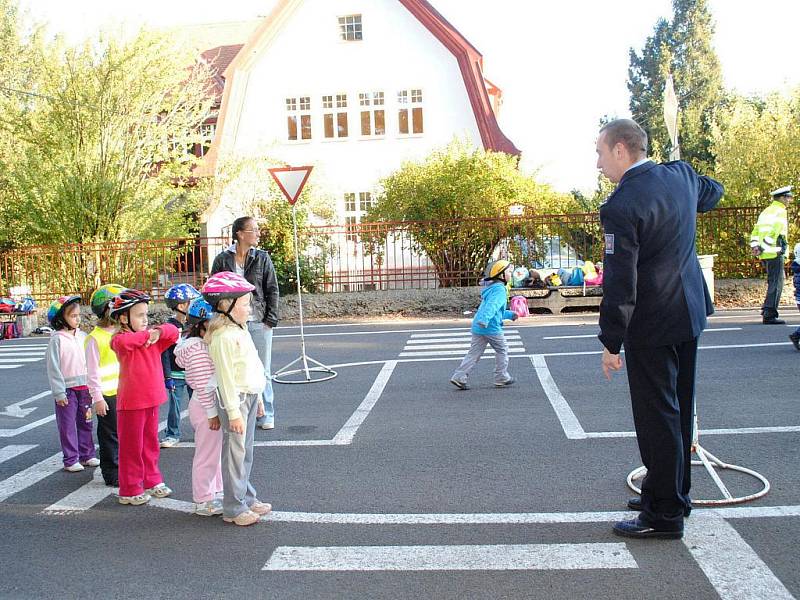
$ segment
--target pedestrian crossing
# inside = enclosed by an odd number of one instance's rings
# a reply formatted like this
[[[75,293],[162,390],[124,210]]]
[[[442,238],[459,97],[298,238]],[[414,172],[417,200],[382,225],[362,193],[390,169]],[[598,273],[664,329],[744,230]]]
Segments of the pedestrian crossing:
[[[461,356],[466,354],[471,344],[471,334],[469,330],[453,332],[417,333],[411,334],[399,356],[404,358],[413,357],[422,357]],[[526,350],[518,330],[505,330],[509,354],[524,354]],[[488,346],[483,355],[493,355],[495,351]]]
[[[37,362],[42,361],[45,355],[47,344],[47,339],[42,342],[35,342],[0,344],[0,369],[14,369]]]

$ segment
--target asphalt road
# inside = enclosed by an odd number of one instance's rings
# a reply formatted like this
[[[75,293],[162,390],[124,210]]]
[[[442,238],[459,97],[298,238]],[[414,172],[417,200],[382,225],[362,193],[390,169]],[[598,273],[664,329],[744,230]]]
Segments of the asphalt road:
[[[192,431],[185,418],[183,444],[162,451],[160,465],[174,497],[142,507],[120,506],[111,489],[92,481],[91,471],[73,474],[60,470],[60,450],[42,356],[45,338],[0,341],[0,597],[5,598],[613,598],[800,598],[800,443],[800,356],[788,342],[789,327],[763,326],[755,311],[719,312],[701,339],[697,394],[702,447],[725,462],[755,470],[770,481],[771,491],[761,499],[725,508],[695,509],[682,541],[628,541],[611,534],[611,522],[625,516],[626,475],[639,465],[624,372],[608,383],[600,372],[596,314],[522,319],[506,328],[513,350],[510,369],[518,383],[502,390],[492,386],[492,359],[486,356],[474,371],[469,391],[459,391],[447,382],[468,344],[468,320],[307,325],[305,338],[308,355],[339,372],[335,380],[307,385],[276,385],[276,429],[258,433],[253,479],[260,498],[273,504],[275,513],[253,527],[241,528],[191,514]],[[276,330],[272,362],[276,370],[300,355],[299,329],[283,326]],[[725,471],[720,475],[733,497],[755,494],[763,485],[751,476]],[[721,493],[702,467],[694,467],[693,498],[719,499]]]

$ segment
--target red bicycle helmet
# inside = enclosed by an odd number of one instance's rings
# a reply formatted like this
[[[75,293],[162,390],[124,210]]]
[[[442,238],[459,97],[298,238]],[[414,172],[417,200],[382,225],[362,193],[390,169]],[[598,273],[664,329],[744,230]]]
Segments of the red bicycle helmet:
[[[146,293],[133,289],[125,289],[116,296],[109,304],[110,309],[109,313],[111,317],[117,319],[121,314],[126,313],[135,305],[141,303],[150,303],[150,298]]]

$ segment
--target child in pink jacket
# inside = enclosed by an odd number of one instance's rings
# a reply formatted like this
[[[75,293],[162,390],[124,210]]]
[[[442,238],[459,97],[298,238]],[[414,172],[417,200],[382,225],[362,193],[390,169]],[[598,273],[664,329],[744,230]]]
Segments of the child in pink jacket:
[[[158,465],[159,453],[158,426],[159,406],[168,400],[163,381],[161,353],[178,340],[179,332],[175,326],[167,323],[153,329],[147,329],[149,296],[137,290],[125,289],[112,301],[110,314],[120,326],[120,330],[111,340],[111,349],[116,353],[120,367],[119,381],[117,393],[117,425],[119,445],[119,502],[123,504],[140,505],[149,502],[152,496],[162,498],[170,495],[173,491],[164,484]]]
[[[223,438],[218,414],[214,370],[214,366],[204,339],[207,321],[211,318],[214,309],[202,298],[197,298],[190,303],[187,312],[187,318],[190,328],[187,335],[178,342],[174,352],[177,365],[185,370],[186,382],[193,392],[188,405],[189,417],[195,433],[195,450],[192,466],[192,483],[193,499],[196,504],[195,514],[202,516],[220,515],[223,511],[221,496],[223,489],[221,469],[221,453]]]

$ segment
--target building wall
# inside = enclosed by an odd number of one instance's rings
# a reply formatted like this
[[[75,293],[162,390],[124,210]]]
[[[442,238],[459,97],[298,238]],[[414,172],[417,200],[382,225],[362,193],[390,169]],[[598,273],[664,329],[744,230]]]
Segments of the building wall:
[[[404,160],[422,158],[435,148],[446,145],[456,136],[465,138],[480,146],[481,140],[456,59],[421,23],[396,0],[306,0],[290,17],[257,61],[245,81],[239,76],[236,83],[245,89],[245,97],[238,122],[229,114],[225,134],[227,140],[219,161],[232,156],[269,155],[293,165],[309,164],[315,167],[313,175],[318,185],[337,199],[339,214],[344,217],[344,193],[374,191],[378,180],[398,168]],[[399,135],[397,93],[401,90],[422,90],[423,101],[424,131],[421,135]],[[381,137],[361,137],[359,96],[361,92],[383,92],[386,134]],[[347,95],[349,137],[341,139],[324,139],[322,96]],[[310,97],[311,141],[287,141],[287,117],[286,98]],[[339,34],[339,16],[362,14],[363,41],[341,41]],[[223,201],[207,223],[210,234],[227,224],[236,211],[230,200],[223,197]]]

